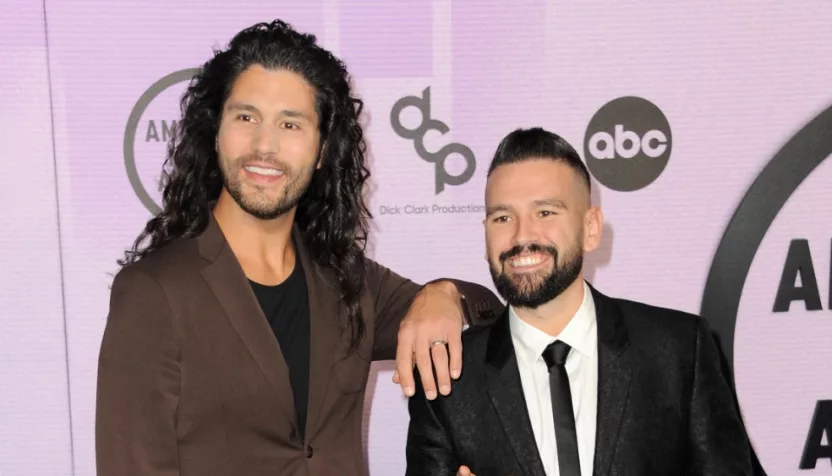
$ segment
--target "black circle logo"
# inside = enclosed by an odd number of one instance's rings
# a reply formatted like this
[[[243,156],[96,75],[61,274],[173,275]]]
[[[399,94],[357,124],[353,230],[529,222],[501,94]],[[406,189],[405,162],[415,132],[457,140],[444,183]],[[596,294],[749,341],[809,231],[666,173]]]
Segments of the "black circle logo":
[[[639,97],[629,96],[619,98],[609,102],[600,108],[589,122],[584,140],[584,156],[589,170],[599,183],[613,190],[627,192],[642,189],[656,180],[665,168],[670,157],[672,145],[672,134],[667,118],[654,103]]]
[[[707,318],[712,328],[719,336],[729,363],[733,366],[733,352],[736,321],[743,288],[755,255],[773,221],[790,197],[800,185],[832,152],[832,105],[807,124],[779,150],[761,172],[745,194],[733,215],[721,239],[710,268],[704,290],[700,314]]]
[[[142,116],[153,100],[170,87],[182,82],[189,81],[200,71],[194,68],[177,71],[162,78],[149,87],[142,95],[130,113],[125,132],[123,148],[125,167],[130,183],[136,195],[145,207],[154,215],[158,214],[161,210],[160,205],[155,202],[142,182],[137,167],[135,146],[136,136]]]

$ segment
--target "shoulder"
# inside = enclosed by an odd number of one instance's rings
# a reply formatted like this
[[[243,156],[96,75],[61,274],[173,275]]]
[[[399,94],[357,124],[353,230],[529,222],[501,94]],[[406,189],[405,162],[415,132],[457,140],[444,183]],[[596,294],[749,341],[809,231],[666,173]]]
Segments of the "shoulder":
[[[493,325],[471,325],[462,334],[463,353],[464,357],[468,352],[484,351],[489,339],[490,335],[494,328]]]
[[[475,373],[478,374],[482,367],[485,365],[486,355],[491,334],[496,328],[492,325],[475,325],[467,328],[462,334],[462,349],[463,371],[459,382],[464,384],[466,380],[471,380]]]
[[[624,322],[631,344],[639,348],[656,350],[664,354],[691,355],[695,354],[700,339],[704,336],[713,336],[705,319],[695,314],[679,310],[626,299],[612,298],[607,298],[616,307]]]
[[[411,417],[413,417],[414,402],[426,402],[433,412],[454,413],[461,405],[465,406],[476,400],[482,394],[485,359],[485,351],[491,330],[486,326],[474,326],[465,330],[462,335],[462,344],[463,362],[461,375],[456,379],[451,380],[452,389],[450,394],[446,396],[440,395],[436,400],[428,401],[425,396],[420,374],[418,368],[414,369],[414,377],[416,385],[416,394],[411,399]]]
[[[112,295],[127,292],[134,294],[143,294],[153,291],[163,290],[173,284],[191,279],[192,274],[200,269],[199,264],[201,260],[196,240],[192,238],[173,242],[153,252],[133,263],[124,266],[116,273],[112,285]]]
[[[669,335],[676,335],[695,334],[701,317],[694,314],[683,311],[630,300],[613,298],[625,321],[629,330],[659,333]]]

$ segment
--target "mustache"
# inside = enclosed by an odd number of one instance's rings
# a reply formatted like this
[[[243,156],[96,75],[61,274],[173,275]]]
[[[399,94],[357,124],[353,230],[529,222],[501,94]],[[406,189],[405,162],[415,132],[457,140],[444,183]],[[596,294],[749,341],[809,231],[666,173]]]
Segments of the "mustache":
[[[519,255],[525,252],[532,253],[545,253],[550,254],[553,258],[557,259],[558,255],[558,251],[556,247],[552,246],[546,246],[536,243],[532,243],[525,246],[517,245],[501,253],[499,257],[500,262],[504,262],[509,259]]]

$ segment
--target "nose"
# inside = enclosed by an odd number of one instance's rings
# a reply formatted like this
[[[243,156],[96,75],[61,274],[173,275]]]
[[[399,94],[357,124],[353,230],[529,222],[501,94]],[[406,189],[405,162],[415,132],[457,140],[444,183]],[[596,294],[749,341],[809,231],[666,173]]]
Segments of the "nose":
[[[253,141],[252,148],[260,154],[263,155],[269,155],[277,153],[280,145],[279,132],[279,128],[269,123],[263,122],[257,128],[253,137]]]
[[[530,243],[537,242],[539,238],[539,231],[534,220],[524,217],[518,217],[515,219],[516,225],[514,237],[513,241],[514,245],[524,246]]]

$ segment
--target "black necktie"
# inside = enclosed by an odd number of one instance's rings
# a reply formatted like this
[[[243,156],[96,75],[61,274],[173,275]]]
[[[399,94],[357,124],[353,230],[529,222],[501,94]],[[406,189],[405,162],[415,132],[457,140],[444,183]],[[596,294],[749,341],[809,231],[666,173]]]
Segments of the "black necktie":
[[[569,381],[565,366],[566,359],[571,349],[569,345],[559,340],[547,346],[542,355],[549,369],[550,392],[551,394],[560,476],[581,476],[575,422]]]

